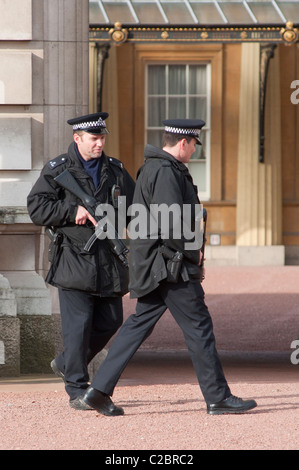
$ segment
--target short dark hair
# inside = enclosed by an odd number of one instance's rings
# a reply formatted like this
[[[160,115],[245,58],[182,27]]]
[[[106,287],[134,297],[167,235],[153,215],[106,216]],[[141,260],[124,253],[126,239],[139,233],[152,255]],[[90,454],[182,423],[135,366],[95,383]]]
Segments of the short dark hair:
[[[82,130],[78,129],[79,130],[73,130],[73,135],[78,134],[79,136],[84,135],[82,134],[86,131]]]
[[[168,146],[172,147],[176,145],[179,141],[185,138],[189,144],[193,137],[191,136],[179,134],[175,134],[167,132],[164,132],[162,138],[162,146]]]

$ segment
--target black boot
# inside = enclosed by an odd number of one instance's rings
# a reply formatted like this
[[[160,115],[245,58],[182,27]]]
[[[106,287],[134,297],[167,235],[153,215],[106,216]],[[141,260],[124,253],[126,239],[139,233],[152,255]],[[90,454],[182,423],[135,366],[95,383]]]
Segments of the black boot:
[[[90,387],[89,387],[86,392],[82,399],[84,403],[85,403],[100,413],[107,416],[118,416],[124,414],[124,410],[120,407],[115,406],[111,399],[108,395]]]
[[[56,376],[60,378],[65,382],[65,376],[63,372],[59,369],[56,363],[55,359],[53,360],[52,361],[50,365],[52,369]]]

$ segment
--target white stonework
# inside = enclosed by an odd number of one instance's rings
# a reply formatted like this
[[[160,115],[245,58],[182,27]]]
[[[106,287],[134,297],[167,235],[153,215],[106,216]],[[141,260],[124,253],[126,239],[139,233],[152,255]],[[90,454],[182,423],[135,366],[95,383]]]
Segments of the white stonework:
[[[32,55],[31,51],[0,50],[0,82],[1,86],[0,101],[0,105],[30,105],[32,102]]]
[[[32,166],[31,149],[31,118],[13,118],[5,116],[7,117],[0,117],[1,138],[0,159],[0,170],[30,170]]]
[[[35,272],[11,272],[5,274],[9,282],[15,296],[17,304],[17,309],[18,315],[51,315],[51,303],[50,294],[43,279]]]
[[[3,317],[16,317],[17,313],[17,306],[15,296],[7,278],[0,274],[0,318]]]
[[[19,207],[26,206],[28,193],[30,192],[32,185],[30,182],[23,181],[19,181],[13,177],[11,178],[1,178],[0,183],[0,194],[1,206],[8,207]]]
[[[1,0],[0,30],[0,40],[28,40],[32,39],[32,0]]]

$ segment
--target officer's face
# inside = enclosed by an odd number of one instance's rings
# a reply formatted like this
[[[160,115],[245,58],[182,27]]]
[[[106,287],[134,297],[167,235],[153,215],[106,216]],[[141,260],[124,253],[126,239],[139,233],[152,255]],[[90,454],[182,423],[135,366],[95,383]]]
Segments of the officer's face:
[[[100,158],[105,144],[105,140],[106,136],[104,135],[92,134],[85,132],[80,133],[82,134],[74,134],[74,141],[76,142],[79,151],[84,160],[88,161],[95,158]]]
[[[193,153],[195,152],[196,148],[196,141],[193,137],[188,144],[188,141],[185,139],[179,142],[181,142],[180,152],[180,156],[179,160],[183,163],[188,163]]]

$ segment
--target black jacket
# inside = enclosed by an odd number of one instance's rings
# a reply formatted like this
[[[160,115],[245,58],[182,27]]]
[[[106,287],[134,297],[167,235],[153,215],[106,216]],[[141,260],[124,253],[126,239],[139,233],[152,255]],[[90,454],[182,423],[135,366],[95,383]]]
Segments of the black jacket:
[[[191,208],[190,231],[194,231],[195,207],[200,204],[197,194],[197,189],[185,164],[181,163],[168,153],[148,144],[145,148],[145,162],[139,171],[135,190],[133,203],[142,205],[149,215],[150,205],[155,204],[159,205],[165,204],[169,207],[174,204],[178,205],[183,215],[183,205],[187,204]],[[166,262],[160,248],[163,243],[174,251],[181,251],[184,255],[183,268],[186,281],[191,277],[200,277],[199,258],[199,249],[186,249],[186,240],[183,229],[181,238],[174,237],[174,227],[170,222],[168,235],[163,232],[163,228],[160,224],[155,239],[151,233],[150,224],[146,224],[147,237],[131,238],[130,245],[130,292],[132,298],[140,297],[145,295],[157,288],[160,282],[167,278]]]
[[[59,156],[46,164],[27,198],[28,212],[33,222],[37,225],[54,227],[60,235],[60,244],[57,249],[48,274],[46,280],[49,284],[59,287],[84,291],[100,295],[104,297],[122,295],[128,291],[128,271],[111,251],[106,240],[96,240],[89,253],[83,252],[83,248],[94,231],[94,227],[89,221],[84,225],[76,225],[75,221],[78,205],[83,205],[81,201],[68,191],[60,187],[53,179],[66,169],[73,175],[83,190],[95,198],[98,203],[111,203],[111,192],[113,185],[117,183],[121,189],[121,195],[126,196],[127,207],[131,205],[135,184],[132,179],[119,160],[107,156],[103,153],[101,157],[101,176],[98,188],[94,187],[93,181],[84,170],[76,152],[76,146],[74,142],[69,146],[68,153]]]

